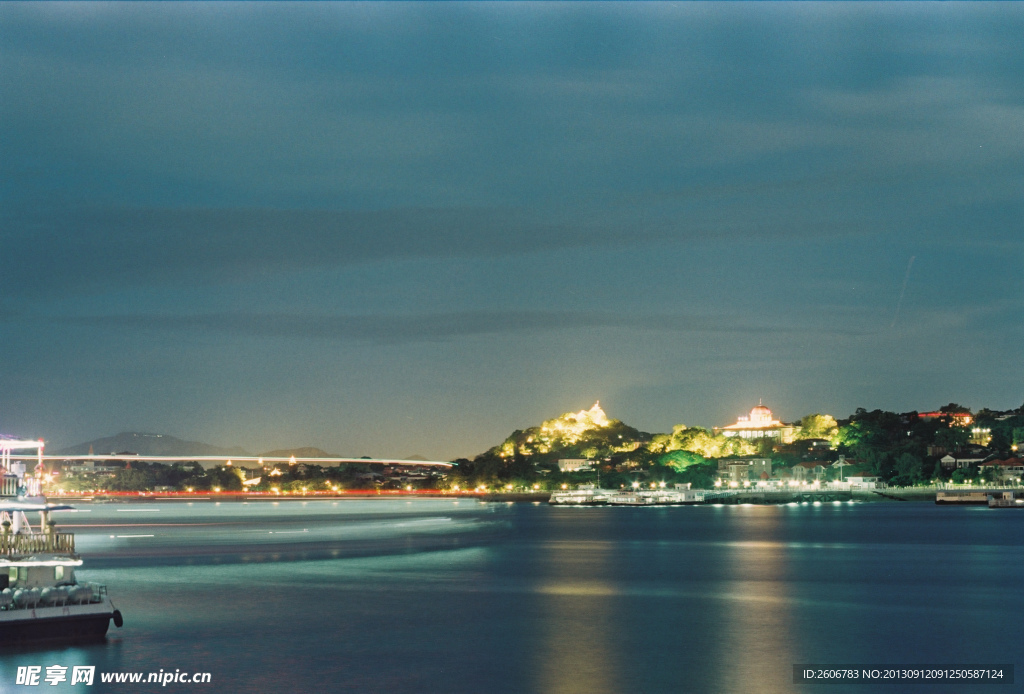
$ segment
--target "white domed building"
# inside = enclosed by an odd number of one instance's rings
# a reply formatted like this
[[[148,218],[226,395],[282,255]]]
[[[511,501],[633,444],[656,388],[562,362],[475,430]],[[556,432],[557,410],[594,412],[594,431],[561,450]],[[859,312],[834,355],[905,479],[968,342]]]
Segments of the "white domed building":
[[[794,440],[796,429],[794,425],[785,423],[775,418],[771,410],[762,403],[752,409],[748,416],[739,416],[736,423],[721,427],[715,427],[714,432],[729,437],[740,437],[746,439],[771,439],[779,443],[790,443]]]

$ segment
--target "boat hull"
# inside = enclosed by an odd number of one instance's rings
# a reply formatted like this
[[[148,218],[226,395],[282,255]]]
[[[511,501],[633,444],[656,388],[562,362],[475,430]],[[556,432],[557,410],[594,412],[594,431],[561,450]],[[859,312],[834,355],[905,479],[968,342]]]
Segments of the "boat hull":
[[[0,647],[25,646],[41,643],[102,641],[105,637],[114,612],[108,604],[77,608],[73,606],[15,610],[0,612]]]

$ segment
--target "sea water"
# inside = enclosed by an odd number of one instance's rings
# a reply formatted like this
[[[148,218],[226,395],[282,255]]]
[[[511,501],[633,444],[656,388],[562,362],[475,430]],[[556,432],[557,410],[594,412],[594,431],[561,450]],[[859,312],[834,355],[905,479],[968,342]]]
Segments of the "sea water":
[[[485,503],[472,499],[379,500],[80,504],[77,511],[54,514],[61,530],[75,532],[84,563],[79,578],[105,583],[126,624],[109,632],[106,643],[0,653],[0,692],[33,690],[14,683],[18,666],[67,666],[96,666],[94,685],[38,684],[41,691],[393,692],[397,693],[490,692],[730,692],[901,691],[908,686],[793,684],[793,664],[913,664],[1015,663],[1024,651],[1018,609],[1024,580],[1024,512],[913,503],[837,503],[767,506],[618,507],[568,508],[526,503]],[[210,684],[103,684],[100,673],[210,673]],[[935,685],[914,686],[914,691],[1012,691],[1022,685]]]

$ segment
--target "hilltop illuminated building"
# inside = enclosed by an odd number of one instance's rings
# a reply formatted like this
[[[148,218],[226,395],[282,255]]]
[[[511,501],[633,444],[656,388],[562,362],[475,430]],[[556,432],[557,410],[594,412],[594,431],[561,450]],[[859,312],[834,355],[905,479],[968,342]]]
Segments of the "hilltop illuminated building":
[[[730,437],[739,437],[750,440],[769,439],[778,443],[791,443],[795,438],[796,427],[775,419],[771,410],[762,404],[753,408],[748,416],[739,416],[737,422],[723,427],[715,427],[715,433]]]

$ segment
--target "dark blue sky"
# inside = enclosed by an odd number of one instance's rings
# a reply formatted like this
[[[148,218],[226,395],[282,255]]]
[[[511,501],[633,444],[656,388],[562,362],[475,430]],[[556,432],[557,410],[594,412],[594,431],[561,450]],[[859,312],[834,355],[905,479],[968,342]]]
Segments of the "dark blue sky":
[[[784,420],[819,411],[845,417],[857,407],[926,410],[954,400],[972,407],[1017,408],[1024,400],[1024,6],[1018,4],[611,4],[1,3],[0,19],[0,430],[66,445],[124,430],[146,430],[254,450],[312,444],[345,455],[453,457],[478,453],[515,429],[600,400],[610,415],[647,430],[728,423],[762,398]]]

